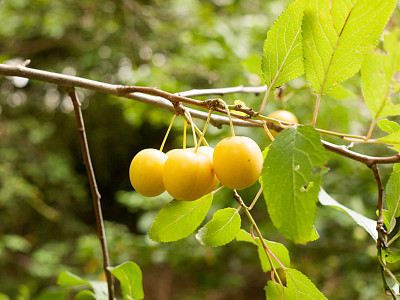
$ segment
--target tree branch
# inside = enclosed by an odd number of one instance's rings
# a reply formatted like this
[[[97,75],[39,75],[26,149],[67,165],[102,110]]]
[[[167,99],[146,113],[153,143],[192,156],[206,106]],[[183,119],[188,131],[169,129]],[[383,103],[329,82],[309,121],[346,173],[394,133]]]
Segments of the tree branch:
[[[109,300],[115,300],[114,292],[113,287],[113,279],[111,274],[108,268],[110,265],[108,252],[106,240],[104,224],[101,207],[101,201],[100,203],[101,196],[97,187],[96,179],[91,161],[91,158],[85,130],[83,117],[81,109],[81,105],[78,99],[74,88],[68,88],[67,90],[68,94],[72,101],[76,118],[78,131],[80,136],[83,158],[86,168],[90,184],[97,225],[97,233],[101,244],[103,257],[103,267],[107,280]]]
[[[216,95],[223,96],[227,94],[238,93],[248,93],[257,95],[265,92],[268,88],[265,84],[264,86],[248,87],[241,86],[224,88],[208,89],[195,89],[187,91],[175,93],[179,96],[190,97],[203,96],[212,95]]]
[[[266,88],[265,86],[257,87],[237,87],[217,89],[195,90],[174,94],[169,93],[154,88],[126,86],[110,84],[82,78],[29,68],[23,65],[9,66],[11,65],[0,64],[0,75],[11,76],[17,76],[41,81],[51,83],[68,88],[78,87],[114,95],[158,106],[175,113],[176,111],[175,105],[180,102],[197,106],[209,110],[211,106],[214,111],[226,114],[226,111],[216,104],[219,99],[211,99],[202,101],[187,97],[211,94],[220,94],[238,92],[254,93],[261,92]],[[364,163],[369,167],[373,164],[386,164],[395,163],[400,161],[400,154],[389,157],[375,157],[363,155],[347,149],[343,146],[339,146],[322,140],[323,146],[328,150],[351,159]],[[233,119],[233,124],[239,126],[262,127],[262,122],[239,114],[231,113],[237,119]],[[213,114],[209,122],[214,126],[219,127],[224,124],[229,125],[229,118],[220,115]],[[184,108],[189,111],[192,117],[205,120],[207,119],[208,113],[190,108]],[[283,130],[279,125],[271,122],[267,122],[268,127],[278,132]],[[252,115],[252,108],[246,108],[234,107],[237,110]],[[260,115],[259,118],[266,118]],[[342,136],[350,136],[346,134]]]
[[[347,146],[339,146],[322,140],[322,143],[325,148],[326,149],[348,158],[358,161],[365,164],[366,165],[371,168],[372,164],[390,164],[395,163],[400,161],[400,153],[397,154],[393,156],[387,157],[376,157],[364,155],[350,150],[345,147]]]
[[[387,232],[384,228],[383,213],[383,190],[384,190],[381,179],[378,167],[377,168],[376,164],[372,164],[370,167],[373,172],[375,180],[376,180],[378,189],[378,201],[377,205],[378,213],[378,217],[376,229],[378,233],[378,241],[377,239],[378,246],[381,245],[385,248],[389,247],[388,246],[386,242],[387,238]]]

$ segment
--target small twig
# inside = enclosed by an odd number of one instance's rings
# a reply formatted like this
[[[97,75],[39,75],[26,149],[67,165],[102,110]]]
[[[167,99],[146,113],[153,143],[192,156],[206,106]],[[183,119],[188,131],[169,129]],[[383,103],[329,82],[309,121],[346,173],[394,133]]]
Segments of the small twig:
[[[322,140],[322,145],[328,150],[343,156],[360,162],[363,163],[369,167],[373,164],[390,164],[395,163],[400,161],[400,153],[397,154],[393,156],[387,157],[376,157],[364,155],[350,150],[345,147],[347,146],[341,146],[330,143]]]
[[[242,86],[232,87],[223,88],[207,89],[194,89],[187,91],[176,93],[176,95],[186,97],[206,96],[211,95],[218,95],[223,96],[227,94],[240,93],[246,93],[255,94],[257,95],[265,92],[268,88],[265,84],[264,86],[246,87],[241,85]]]
[[[372,164],[370,167],[373,172],[375,180],[376,180],[378,188],[378,205],[377,203],[378,215],[377,225],[376,227],[378,234],[378,241],[377,239],[378,246],[381,245],[385,248],[387,248],[388,247],[386,242],[387,240],[387,236],[388,232],[384,229],[383,214],[383,190],[384,190],[381,179],[378,167],[377,168],[376,164]]]
[[[78,131],[80,136],[83,158],[86,168],[90,184],[94,208],[96,217],[97,229],[97,233],[101,244],[103,257],[103,267],[107,280],[109,300],[115,300],[114,292],[113,287],[113,279],[111,274],[109,270],[107,269],[110,265],[105,232],[104,224],[101,207],[101,201],[100,203],[101,196],[97,187],[97,184],[92,164],[85,130],[83,117],[81,109],[81,105],[79,101],[75,92],[74,88],[68,88],[67,90],[68,94],[72,101],[76,118]]]

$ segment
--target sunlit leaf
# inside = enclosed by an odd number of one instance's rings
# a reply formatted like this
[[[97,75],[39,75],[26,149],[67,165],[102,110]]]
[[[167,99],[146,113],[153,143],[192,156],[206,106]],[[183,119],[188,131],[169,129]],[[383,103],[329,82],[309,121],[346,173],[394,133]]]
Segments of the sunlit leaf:
[[[267,286],[265,286],[266,300],[282,300],[282,288],[280,284],[279,283],[275,283],[272,281],[268,281],[267,284]],[[287,289],[285,286],[283,290],[284,296],[285,294],[284,300],[288,299],[287,296]]]
[[[99,300],[108,300],[108,293],[107,282],[103,281],[92,281],[86,280],[68,271],[64,271],[59,274],[57,281],[57,284],[61,286],[70,286],[87,285],[92,288],[94,293],[90,291],[82,292],[79,299],[93,299],[89,296],[93,295],[94,299]]]
[[[142,274],[141,270],[137,264],[133,262],[127,262],[115,267],[109,267],[110,272],[119,280],[121,288],[122,295],[125,300],[130,300],[134,299],[137,300],[144,299],[144,295],[142,281]]]
[[[264,45],[262,60],[262,69],[264,78],[267,85],[273,88],[282,85],[292,79],[294,79],[303,74],[304,70],[302,54],[302,38],[301,27],[303,15],[303,11],[305,4],[305,0],[296,0],[290,4],[286,10],[282,14],[274,23],[269,30]]]
[[[392,250],[386,249],[382,249],[382,257],[387,261],[385,262],[391,263],[395,263],[399,261],[400,261],[400,253],[399,251],[395,252],[390,251]]]
[[[308,242],[312,231],[316,213],[316,204],[321,183],[322,177],[326,170],[324,166],[327,159],[325,151],[320,141],[319,133],[312,126],[304,126],[298,127],[294,126],[281,132],[270,146],[269,151],[264,162],[262,173],[263,191],[269,214],[273,223],[279,230],[283,234],[288,238],[298,242]]]
[[[198,226],[199,226],[206,216],[212,202],[213,198],[212,194],[209,194],[198,200],[186,202],[184,201],[174,200],[164,206],[158,213],[151,228],[149,235],[153,241],[162,242],[172,242],[186,237],[195,231]]]
[[[74,300],[97,300],[93,292],[86,290],[82,290],[84,291],[80,291],[75,297]]]
[[[381,138],[377,139],[377,141],[384,142],[390,146],[393,149],[398,152],[400,152],[400,125],[397,123],[386,119],[382,119],[377,122],[377,123],[381,130],[382,130],[390,134],[386,136]]]
[[[237,210],[233,208],[226,208],[217,211],[210,222],[200,229],[196,237],[200,242],[201,244],[213,247],[221,246],[226,244],[232,241],[236,236],[240,229],[241,223],[241,219],[239,214]]]
[[[287,289],[288,299],[285,294],[285,299],[320,300],[328,300],[314,285],[309,278],[299,271],[295,269],[288,269],[290,268],[286,269],[285,268],[287,285]]]
[[[385,42],[384,44],[386,52],[379,51],[375,51],[371,48],[366,51],[365,59],[362,65],[361,72],[363,97],[374,119],[400,114],[400,105],[396,105],[392,103],[389,96],[392,84],[394,83],[393,78],[396,72],[398,51],[400,45],[397,38],[398,32],[396,31],[388,35],[385,35]]]
[[[393,229],[396,224],[396,220],[392,213],[385,209],[383,209],[383,218],[384,224],[389,232],[390,233]],[[379,216],[379,210],[376,210],[376,215]]]
[[[345,87],[341,84],[335,86],[326,94],[329,96],[336,99],[340,100],[353,99],[357,97],[351,90]]]
[[[303,22],[303,45],[305,70],[308,80],[316,93],[322,95],[326,93],[336,85],[342,82],[353,75],[360,69],[364,53],[367,47],[376,44],[396,4],[396,0],[369,0],[359,1],[355,0],[343,1],[344,0],[334,1],[309,0],[309,4],[305,10]]]
[[[251,243],[258,247],[257,249],[262,269],[266,272],[271,270],[271,266],[268,259],[264,249],[260,242],[259,238],[253,239],[249,233],[242,229],[241,229],[236,236],[236,240]],[[289,253],[286,247],[282,244],[276,242],[270,241],[263,239],[268,247],[275,256],[284,266],[289,267],[290,265],[290,260]],[[276,269],[281,268],[280,264],[276,260],[272,258],[272,262]]]
[[[387,183],[385,190],[385,199],[389,214],[386,218],[387,218],[390,225],[390,229],[393,229],[396,223],[395,218],[400,217],[400,164],[394,164],[393,171]],[[387,227],[389,229],[388,224]]]
[[[340,211],[347,213],[355,222],[366,230],[371,236],[376,241],[378,237],[376,229],[376,221],[375,221],[364,216],[359,213],[352,210],[341,204],[334,199],[322,189],[321,190],[319,194],[319,200],[322,205],[334,207]]]
[[[89,281],[86,280],[70,272],[66,271],[62,271],[59,275],[57,280],[57,284],[61,286],[69,286],[86,285],[90,285]]]
[[[260,78],[262,78],[261,63],[261,56],[258,54],[254,53],[250,55],[246,58],[247,59],[242,60],[242,64],[245,69],[249,72],[259,75]]]

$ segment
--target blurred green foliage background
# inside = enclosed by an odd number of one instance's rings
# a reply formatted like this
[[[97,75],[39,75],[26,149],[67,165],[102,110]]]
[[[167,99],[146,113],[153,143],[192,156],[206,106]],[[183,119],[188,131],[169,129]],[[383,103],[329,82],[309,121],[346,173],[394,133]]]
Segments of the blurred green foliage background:
[[[289,0],[102,0],[1,0],[0,5],[0,63],[17,63],[31,58],[30,67],[117,84],[154,86],[169,92],[241,85],[261,85],[259,61],[267,29],[288,4]],[[14,78],[0,77],[0,299],[67,299],[72,296],[66,289],[56,286],[57,275],[64,269],[89,279],[103,279],[101,250],[96,235],[95,219],[71,103],[64,90],[54,85]],[[101,195],[111,262],[113,266],[131,259],[143,269],[145,299],[209,299],[265,299],[263,288],[269,278],[260,268],[255,247],[235,241],[222,248],[208,248],[200,245],[193,236],[172,244],[156,244],[147,235],[153,219],[162,205],[171,199],[166,196],[146,199],[135,193],[129,184],[128,169],[132,157],[143,148],[159,148],[173,114],[159,108],[128,100],[84,90],[79,90],[94,167]],[[270,223],[264,202],[259,200],[253,212],[266,238],[284,243],[290,250],[293,266],[309,276],[329,299],[384,299],[378,266],[374,241],[346,215],[327,207],[319,207],[316,225],[321,239],[306,245],[296,245],[284,240]],[[371,171],[359,164],[330,153],[329,172],[324,179],[324,188],[340,202],[374,219],[377,197],[376,187]],[[369,113],[361,98],[359,76],[344,83],[347,92],[333,94],[323,100],[317,127],[365,135],[370,121]],[[296,114],[303,124],[311,121],[315,97],[302,77],[288,84],[285,102],[271,98],[266,113],[284,107]],[[181,147],[183,120],[175,122],[165,150]],[[259,108],[263,95],[236,94],[223,97],[229,103],[241,98],[248,106]],[[216,195],[210,214],[219,208],[236,205],[229,191],[223,190]],[[262,129],[236,128],[238,134],[252,136],[263,149],[269,143]],[[210,128],[206,136],[212,146],[229,134],[229,128]],[[382,146],[355,146],[356,151],[376,155],[394,154]],[[249,204],[259,187],[252,187],[241,194]],[[396,27],[400,19],[398,7],[388,28]],[[390,166],[383,166],[382,172],[385,183],[390,171]],[[342,141],[323,137],[338,144]],[[248,229],[248,223],[243,220],[243,228]]]

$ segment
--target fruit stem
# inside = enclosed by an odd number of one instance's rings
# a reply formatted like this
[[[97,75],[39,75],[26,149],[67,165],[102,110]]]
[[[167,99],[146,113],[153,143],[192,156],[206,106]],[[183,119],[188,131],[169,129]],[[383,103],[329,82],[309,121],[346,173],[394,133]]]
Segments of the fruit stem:
[[[178,115],[179,114],[174,114],[173,118],[172,119],[165,135],[163,141],[161,145],[160,150],[162,152],[164,147],[169,134],[173,124],[175,120]]]
[[[267,126],[266,121],[262,121],[263,125],[264,128],[268,136],[271,140],[272,141],[276,140],[275,139],[271,133]]]
[[[210,110],[208,114],[208,116],[202,133],[198,142],[194,151],[196,153],[201,143],[204,138],[208,125],[210,121],[210,120],[213,110]]]
[[[222,103],[224,106],[228,116],[230,124],[231,131],[231,135],[234,136],[235,136],[234,127],[233,128],[233,123],[229,108],[224,100],[220,99],[218,99],[218,102]]]
[[[187,122],[185,118],[184,122],[183,137],[183,149],[186,149],[186,136],[187,126]]]
[[[190,123],[192,130],[194,145],[197,145],[196,131],[195,130],[193,121],[189,112],[187,111],[184,112],[186,113]]]

